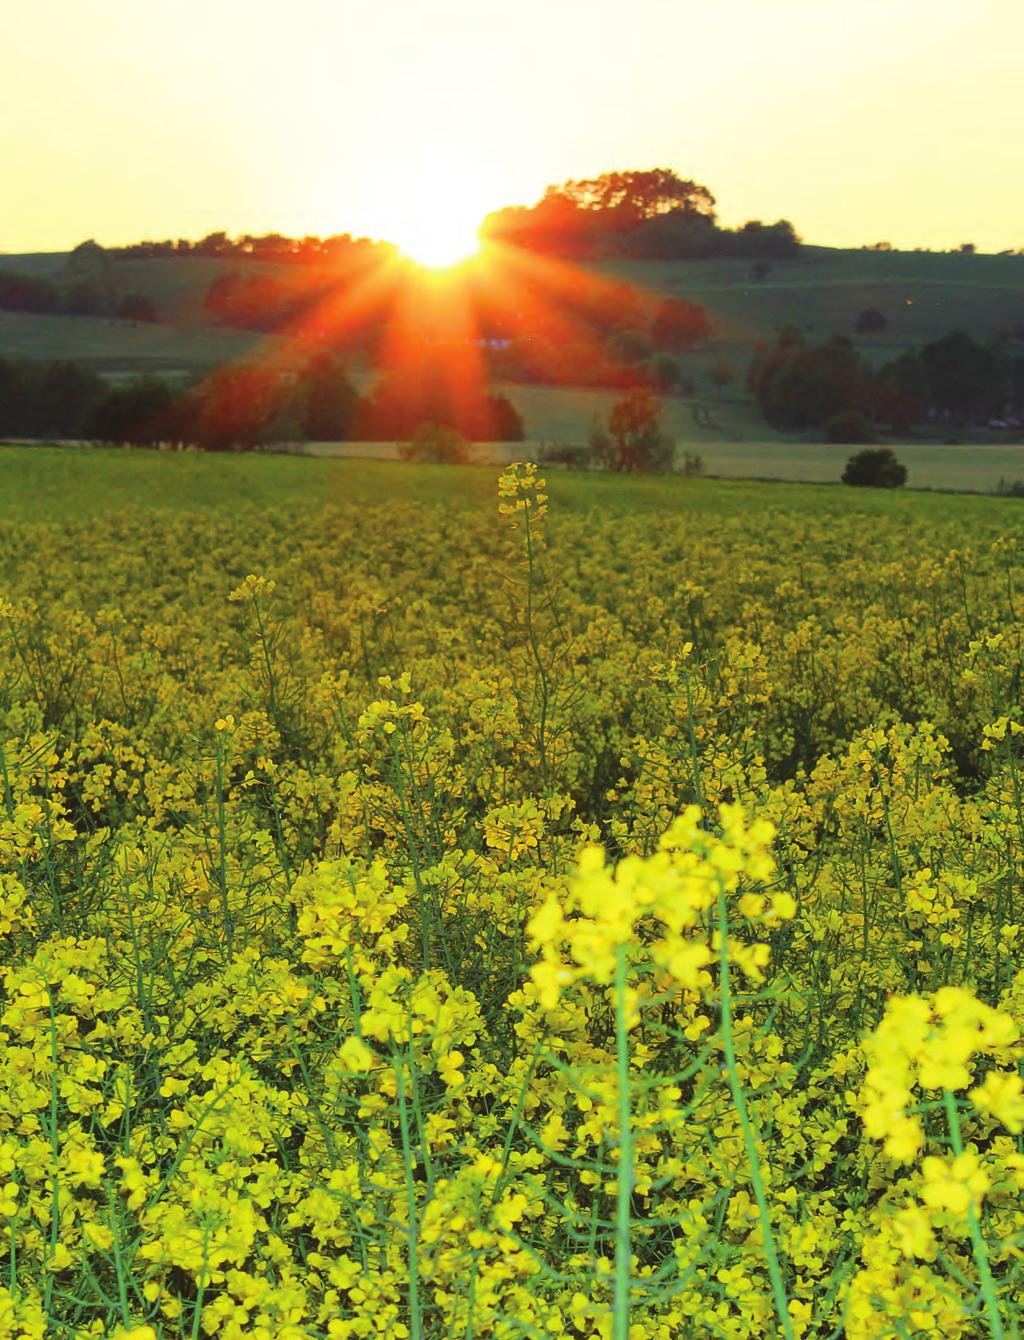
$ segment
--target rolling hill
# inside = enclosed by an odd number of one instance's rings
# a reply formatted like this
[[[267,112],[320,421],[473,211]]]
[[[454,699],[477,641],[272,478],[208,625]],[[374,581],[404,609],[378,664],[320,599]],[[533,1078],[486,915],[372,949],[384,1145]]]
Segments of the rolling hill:
[[[888,319],[884,333],[856,338],[857,347],[878,363],[957,328],[983,341],[1024,325],[1024,256],[804,248],[796,259],[774,262],[756,279],[748,259],[672,262],[615,260],[589,266],[595,274],[629,283],[652,297],[683,296],[701,304],[713,319],[714,335],[679,359],[695,390],[690,400],[670,402],[669,425],[683,442],[772,440],[743,386],[753,346],[785,325],[799,326],[814,340],[839,332],[851,335],[859,312],[875,307]],[[277,360],[303,356],[276,337],[218,326],[205,314],[202,301],[213,280],[232,271],[284,279],[296,273],[290,264],[193,257],[116,260],[115,275],[119,291],[143,294],[154,302],[161,319],[156,325],[100,318],[0,312],[0,355],[40,359],[67,358],[85,362],[114,379],[142,371],[191,375],[225,362],[260,356],[270,350]],[[593,412],[605,408],[612,393],[516,384],[506,386],[524,416],[531,440],[582,440]],[[38,276],[57,275],[66,258],[63,253],[0,256],[0,270],[17,270]],[[733,379],[723,390],[710,376],[712,366],[726,364]],[[369,374],[356,368],[357,379],[365,384]]]

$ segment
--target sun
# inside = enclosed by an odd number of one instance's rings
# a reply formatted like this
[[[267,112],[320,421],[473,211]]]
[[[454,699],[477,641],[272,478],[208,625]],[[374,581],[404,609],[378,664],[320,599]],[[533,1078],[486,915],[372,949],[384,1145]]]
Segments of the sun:
[[[448,212],[443,203],[435,208],[428,208],[421,218],[411,219],[401,229],[396,229],[392,240],[402,253],[421,266],[430,269],[450,268],[472,257],[480,248],[479,219],[460,218],[457,212]]]
[[[440,269],[452,267],[472,257],[480,248],[479,229],[482,216],[464,201],[441,198],[435,201],[424,200],[420,208],[395,221],[388,237],[404,255],[425,268]]]
[[[495,208],[495,189],[478,161],[442,140],[422,149],[381,179],[375,216],[375,235],[395,245],[407,258],[428,269],[450,268],[474,256],[480,248],[479,228],[486,214]],[[396,183],[400,184],[400,194],[395,195]]]

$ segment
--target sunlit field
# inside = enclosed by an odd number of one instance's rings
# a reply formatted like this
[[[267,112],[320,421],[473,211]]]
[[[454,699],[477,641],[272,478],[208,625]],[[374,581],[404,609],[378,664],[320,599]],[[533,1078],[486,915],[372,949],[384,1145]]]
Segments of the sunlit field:
[[[418,1338],[972,1337],[1016,1335],[1024,1314],[1024,1175],[1021,641],[1024,514],[1013,500],[561,473],[546,488],[532,469],[417,467],[365,462],[13,449],[0,453],[0,953],[4,957],[0,1017],[0,1335],[132,1340]]]

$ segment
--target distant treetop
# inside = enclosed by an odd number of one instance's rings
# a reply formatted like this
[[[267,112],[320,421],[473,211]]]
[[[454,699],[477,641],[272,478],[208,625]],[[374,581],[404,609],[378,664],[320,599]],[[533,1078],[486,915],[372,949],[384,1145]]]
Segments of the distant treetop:
[[[801,243],[792,225],[783,219],[771,225],[752,220],[735,230],[721,228],[716,221],[714,196],[707,187],[665,168],[609,172],[591,179],[571,180],[560,186],[550,186],[536,206],[511,206],[488,215],[482,227],[483,236],[529,250],[582,258],[622,255],[643,259],[682,259],[720,255],[781,259],[795,255]]]

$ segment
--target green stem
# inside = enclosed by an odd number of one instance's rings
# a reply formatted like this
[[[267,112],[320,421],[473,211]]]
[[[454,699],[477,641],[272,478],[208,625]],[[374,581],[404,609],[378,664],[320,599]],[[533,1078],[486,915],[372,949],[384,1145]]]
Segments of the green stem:
[[[764,1248],[777,1316],[784,1340],[794,1340],[786,1292],[775,1244],[757,1148],[756,1138],[740,1082],[733,1039],[732,1006],[727,936],[728,926],[725,887],[719,878],[718,918],[722,1035],[728,1081],[739,1119],[764,1241]]]
[[[528,509],[524,514],[527,566],[526,626],[531,653],[536,667],[536,685],[539,689],[540,701],[540,715],[537,735],[543,784],[546,790],[548,786],[549,776],[547,745],[547,723],[550,693],[548,676],[541,654],[534,621],[535,558],[530,523],[530,514]]]
[[[406,1096],[404,1062],[399,1056],[395,1061],[394,1068],[396,1079],[407,1201],[408,1296],[409,1300],[411,1340],[422,1340],[423,1335],[419,1295],[418,1265],[418,1233],[410,1131]]]
[[[48,990],[49,997],[51,1074],[50,1078],[49,1135],[52,1165],[50,1234],[47,1258],[47,1267],[52,1263],[60,1237],[60,1193],[58,1117],[58,1040],[53,990],[52,985]],[[53,1271],[47,1268],[44,1289],[44,1312],[49,1315],[54,1282]]]
[[[226,854],[226,825],[224,799],[223,753],[219,736],[216,740],[216,776],[217,798],[218,850],[218,870],[227,947],[229,954],[232,953],[234,928],[229,899]]]
[[[634,1181],[634,1158],[631,1119],[631,1103],[626,996],[626,948],[622,944],[616,948],[615,987],[616,1045],[619,1118],[619,1157],[618,1161],[613,1320],[613,1340],[628,1340],[631,1286],[631,1203]]]
[[[687,706],[688,739],[690,748],[694,790],[694,797],[697,805],[703,810],[704,804],[704,799],[699,752],[695,730],[693,699],[690,673],[688,667],[684,672]]]
[[[1004,1334],[994,1282],[991,1272],[986,1245],[982,1231],[976,1202],[972,1194],[967,1211],[969,1228],[975,1262],[979,1273],[982,1294],[990,1332],[994,1340],[1003,1340]],[[956,1101],[951,1091],[944,1089],[943,1098],[953,1152],[956,1158],[963,1154],[963,1143]]]

